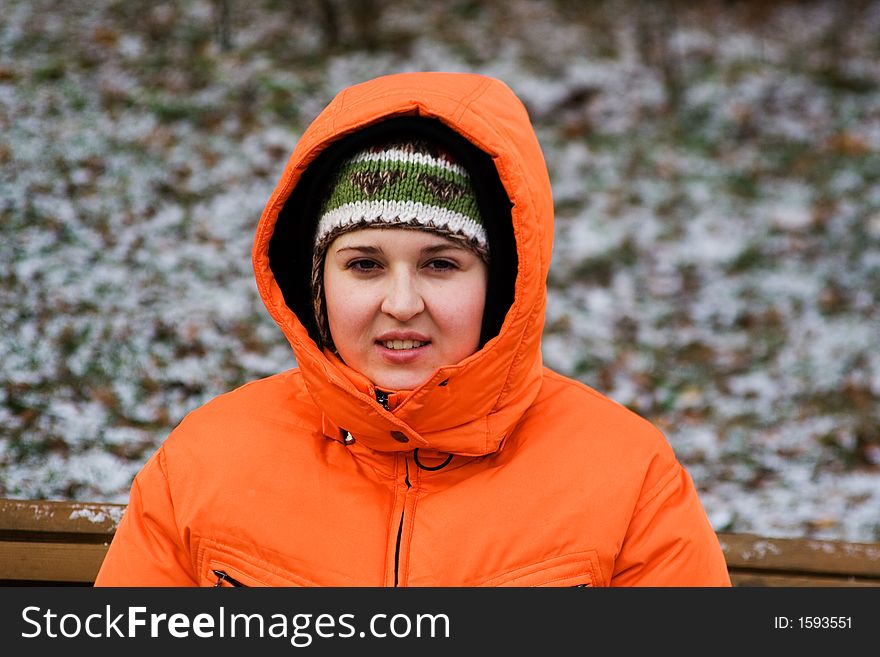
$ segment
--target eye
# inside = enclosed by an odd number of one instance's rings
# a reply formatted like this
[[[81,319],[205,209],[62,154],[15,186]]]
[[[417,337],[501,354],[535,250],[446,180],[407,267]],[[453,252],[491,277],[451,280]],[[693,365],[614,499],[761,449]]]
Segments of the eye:
[[[347,268],[356,272],[363,273],[370,273],[378,270],[381,266],[376,262],[370,259],[358,258],[360,259],[355,259],[347,263]]]
[[[458,269],[458,264],[451,260],[443,258],[437,258],[427,262],[425,266],[434,271],[441,272],[452,271]]]

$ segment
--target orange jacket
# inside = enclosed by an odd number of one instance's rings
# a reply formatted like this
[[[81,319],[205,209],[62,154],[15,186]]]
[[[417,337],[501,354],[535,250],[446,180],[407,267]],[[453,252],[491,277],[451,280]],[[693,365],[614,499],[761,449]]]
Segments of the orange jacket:
[[[729,586],[724,557],[690,479],[662,434],[648,422],[586,386],[543,368],[540,350],[553,231],[551,188],[542,154],[523,105],[501,81],[472,74],[410,73],[379,78],[342,91],[301,137],[259,222],[252,255],[260,295],[294,350],[300,367],[228,392],[189,414],[134,479],[130,502],[97,579],[97,585],[214,585],[222,576],[245,585],[400,586]],[[514,300],[499,334],[465,361],[443,368],[414,392],[392,395],[391,412],[378,405],[371,382],[319,350],[285,302],[268,263],[268,244],[279,212],[304,169],[332,140],[382,119],[405,114],[439,118],[492,156],[511,201],[519,264]],[[346,443],[342,427],[355,439]]]

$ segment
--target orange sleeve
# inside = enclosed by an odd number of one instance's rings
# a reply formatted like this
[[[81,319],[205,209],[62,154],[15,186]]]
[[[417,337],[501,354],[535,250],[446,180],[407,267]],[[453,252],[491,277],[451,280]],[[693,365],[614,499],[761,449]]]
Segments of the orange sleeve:
[[[127,508],[121,520],[96,579],[95,586],[198,586],[192,567],[188,548],[184,543],[176,524],[172,500],[165,472],[164,462],[165,452],[160,448],[138,474],[133,483]]]
[[[716,534],[708,520],[692,480],[686,469],[676,461],[654,484],[644,490],[632,518],[616,561],[611,582],[612,586],[678,587],[731,587],[727,565]]]

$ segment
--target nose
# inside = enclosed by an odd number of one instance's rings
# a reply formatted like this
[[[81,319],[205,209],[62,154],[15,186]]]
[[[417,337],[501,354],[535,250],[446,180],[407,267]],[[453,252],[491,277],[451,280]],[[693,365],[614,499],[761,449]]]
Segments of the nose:
[[[381,307],[382,312],[401,321],[406,321],[417,315],[425,309],[424,300],[419,290],[418,282],[415,275],[407,270],[395,272],[393,276],[389,278],[389,286],[383,299]]]

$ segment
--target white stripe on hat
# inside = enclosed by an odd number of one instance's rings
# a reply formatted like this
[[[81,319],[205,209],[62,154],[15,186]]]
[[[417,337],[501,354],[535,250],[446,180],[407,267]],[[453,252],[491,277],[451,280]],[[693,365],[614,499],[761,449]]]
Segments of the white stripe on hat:
[[[456,174],[467,177],[468,173],[465,168],[444,158],[437,158],[425,152],[412,152],[397,148],[391,148],[378,152],[364,151],[352,158],[349,163],[369,161],[398,162],[426,165],[448,170]]]
[[[376,201],[361,201],[345,204],[324,214],[319,222],[316,238],[316,243],[332,231],[345,226],[363,221],[368,222],[378,222],[397,223],[414,221],[428,228],[432,227],[463,235],[475,241],[484,248],[488,247],[486,232],[484,227],[463,214],[444,208],[412,201],[401,201],[380,200]]]

